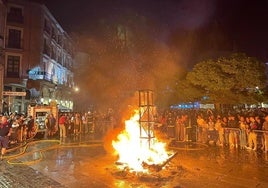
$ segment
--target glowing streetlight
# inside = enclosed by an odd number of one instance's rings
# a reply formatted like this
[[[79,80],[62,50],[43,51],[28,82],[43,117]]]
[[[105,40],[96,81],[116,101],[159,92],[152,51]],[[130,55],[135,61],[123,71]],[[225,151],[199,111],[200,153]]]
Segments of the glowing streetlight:
[[[74,89],[75,92],[78,92],[79,90],[78,86],[77,88],[76,86]]]

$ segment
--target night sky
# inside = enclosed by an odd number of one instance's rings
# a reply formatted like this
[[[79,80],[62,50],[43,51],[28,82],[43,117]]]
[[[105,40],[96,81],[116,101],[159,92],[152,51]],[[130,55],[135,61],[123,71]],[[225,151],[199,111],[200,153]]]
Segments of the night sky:
[[[219,32],[226,37],[226,43],[230,43],[231,46],[239,51],[244,52],[251,56],[255,56],[265,61],[268,57],[268,50],[267,46],[268,42],[268,0],[262,0],[253,1],[245,0],[80,0],[76,1],[72,0],[45,0],[45,3],[54,16],[67,32],[77,32],[81,31],[90,33],[96,23],[102,19],[106,19],[114,17],[120,17],[125,12],[130,10],[155,22],[161,30],[164,41],[168,39],[170,34],[176,32],[180,33],[180,30],[193,31],[200,33],[200,39],[207,31],[215,29],[215,24],[217,28],[215,32]]]

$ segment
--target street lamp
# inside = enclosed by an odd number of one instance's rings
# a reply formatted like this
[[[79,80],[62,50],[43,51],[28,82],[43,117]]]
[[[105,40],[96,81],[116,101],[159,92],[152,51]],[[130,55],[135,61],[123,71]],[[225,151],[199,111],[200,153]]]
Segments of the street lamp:
[[[79,88],[78,87],[74,87],[74,91],[77,92],[79,91]]]

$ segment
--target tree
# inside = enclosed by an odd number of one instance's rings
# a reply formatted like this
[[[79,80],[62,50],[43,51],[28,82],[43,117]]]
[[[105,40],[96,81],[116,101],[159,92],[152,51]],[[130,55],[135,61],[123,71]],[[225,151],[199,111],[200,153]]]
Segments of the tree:
[[[199,100],[204,96],[205,90],[204,90],[201,88],[196,87],[187,80],[185,79],[181,80],[178,80],[176,83],[176,93],[177,103],[180,102],[191,102]]]
[[[186,79],[192,84],[205,90],[209,93],[209,97],[215,102],[226,103],[237,103],[256,102],[264,99],[258,95],[262,93],[258,92],[265,88],[266,84],[265,67],[263,63],[260,63],[256,58],[249,57],[244,54],[233,54],[228,57],[222,57],[215,60],[209,60],[201,62],[195,65],[192,71],[188,73]]]

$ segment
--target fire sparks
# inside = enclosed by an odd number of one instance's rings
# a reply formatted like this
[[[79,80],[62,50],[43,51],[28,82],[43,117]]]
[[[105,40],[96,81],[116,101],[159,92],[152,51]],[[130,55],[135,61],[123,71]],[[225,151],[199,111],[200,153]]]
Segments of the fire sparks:
[[[148,170],[144,168],[144,164],[149,165],[160,165],[164,163],[169,157],[169,156],[165,149],[166,144],[158,141],[156,138],[150,138],[150,144],[148,139],[141,138],[140,135],[144,135],[146,131],[143,129],[141,129],[142,133],[140,133],[139,114],[136,112],[134,116],[130,118],[130,120],[125,121],[125,129],[117,137],[117,141],[113,140],[112,144],[114,148],[119,156],[119,160],[117,161],[121,164],[124,164],[124,167],[128,167],[131,171],[140,172],[147,172]]]

